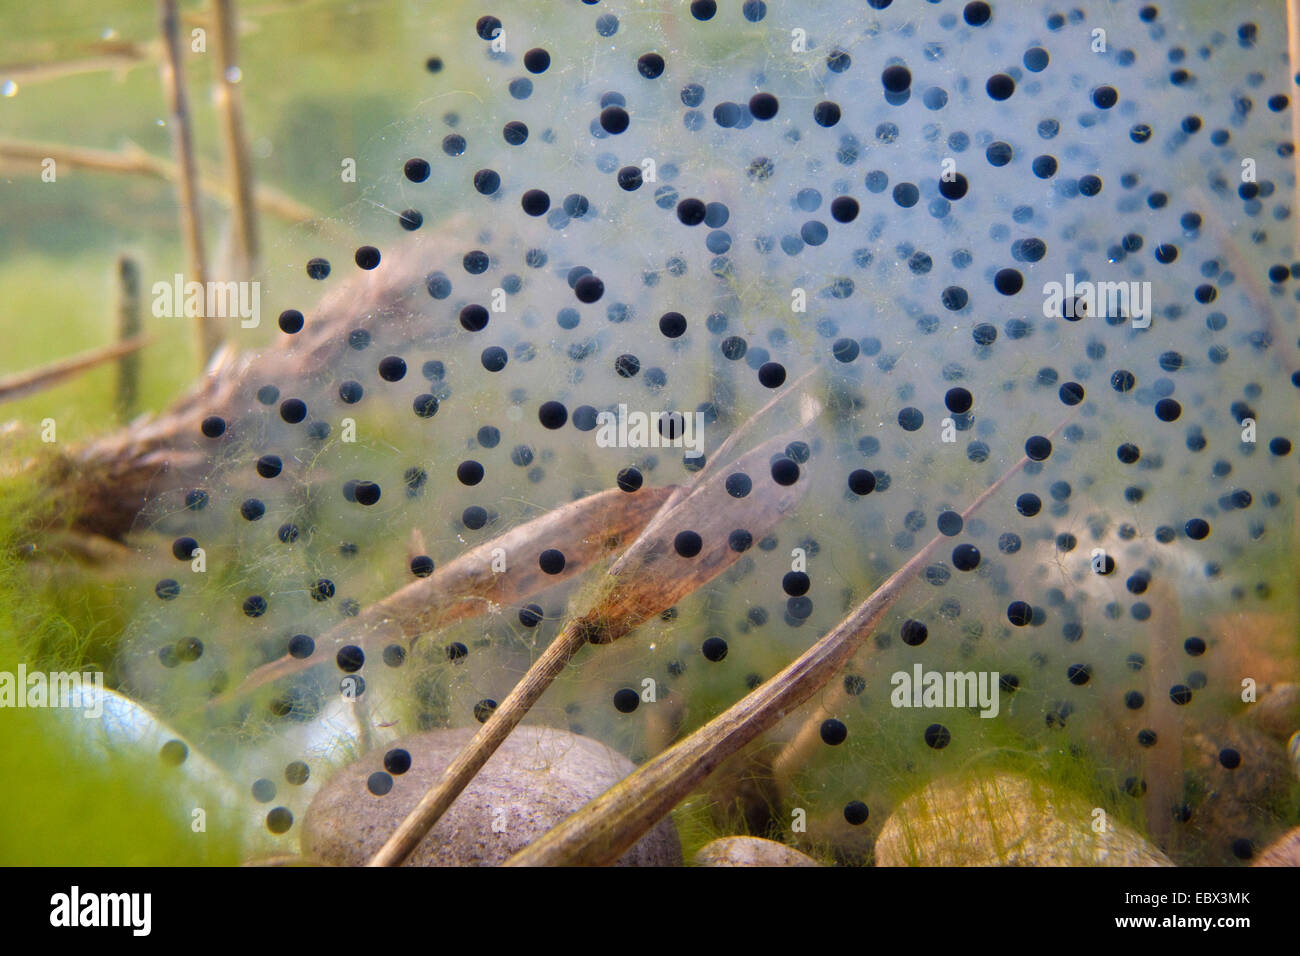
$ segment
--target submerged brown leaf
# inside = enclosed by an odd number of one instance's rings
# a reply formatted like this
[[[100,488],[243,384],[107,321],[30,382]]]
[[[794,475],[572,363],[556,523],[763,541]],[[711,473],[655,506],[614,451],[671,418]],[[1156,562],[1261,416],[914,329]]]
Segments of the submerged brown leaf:
[[[385,257],[386,269],[365,272],[334,287],[314,308],[311,320],[297,336],[283,336],[261,351],[240,353],[229,346],[217,352],[194,388],[162,414],[142,417],[125,427],[79,447],[55,451],[53,459],[35,463],[49,470],[48,483],[61,491],[57,504],[62,522],[82,530],[121,540],[132,528],[144,503],[158,494],[160,477],[172,488],[196,481],[211,469],[210,451],[201,444],[200,422],[212,414],[234,423],[247,413],[248,397],[265,381],[307,381],[324,369],[335,367],[348,348],[346,332],[356,329],[373,331],[381,327],[435,344],[453,333],[448,329],[429,330],[424,323],[393,321],[421,310],[429,299],[424,279],[428,259],[443,253],[455,234],[467,228],[464,217],[451,217],[440,234],[411,240]]]
[[[758,539],[794,508],[809,487],[805,475],[790,486],[779,485],[768,476],[770,457],[781,452],[802,433],[802,428],[763,443],[737,460],[730,470],[759,475],[749,496],[738,502],[725,489],[726,474],[719,471],[674,506],[663,509],[609,569],[609,588],[597,604],[570,623],[591,643],[610,643],[706,584],[738,560],[741,554],[729,545],[730,532],[741,527]],[[701,549],[697,557],[682,558],[674,548],[677,533],[693,532],[700,537]]]
[[[366,647],[402,639],[413,640],[420,635],[487,612],[492,605],[514,605],[561,582],[571,579],[639,533],[678,486],[646,487],[634,493],[611,489],[581,498],[524,523],[460,555],[427,577],[412,582],[319,637],[317,645],[331,656],[346,643]],[[286,656],[257,668],[233,692],[216,699],[208,706],[215,706],[278,679],[293,676],[317,662]],[[543,549],[559,547],[567,557],[563,572],[553,575],[542,572],[535,558]],[[493,555],[500,549],[509,558],[503,570],[493,570]]]
[[[795,508],[809,487],[809,477],[802,472],[792,484],[783,486],[770,477],[770,460],[807,433],[808,425],[821,413],[820,403],[799,389],[807,377],[775,399],[746,423],[745,429],[783,397],[798,394],[802,400],[799,426],[748,451],[725,470],[712,466],[702,471],[690,491],[675,494],[607,573],[602,592],[587,611],[571,619],[443,775],[371,861],[370,866],[397,866],[407,857],[585,643],[610,643],[714,579],[741,556],[730,544],[730,533],[740,527],[759,539]],[[734,470],[758,476],[749,495],[737,500],[726,491],[726,476]],[[677,534],[690,531],[699,536],[699,553],[684,557],[676,547]],[[719,450],[718,459],[723,459],[731,439]]]
[[[709,723],[647,763],[507,862],[511,866],[602,865],[615,858],[665,815],[727,759],[807,701],[826,685],[859,649],[888,610],[948,539],[938,534],[880,586],[840,624],[787,667]],[[968,518],[1030,460],[1025,457],[999,478],[966,509],[962,518]]]

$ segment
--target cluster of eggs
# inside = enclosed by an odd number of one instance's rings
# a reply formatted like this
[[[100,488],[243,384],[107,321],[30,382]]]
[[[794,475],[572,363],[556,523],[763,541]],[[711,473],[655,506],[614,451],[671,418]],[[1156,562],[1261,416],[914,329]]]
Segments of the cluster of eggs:
[[[615,645],[589,648],[536,708],[536,721],[594,737],[641,761],[757,687],[823,634],[936,534],[948,539],[838,683],[774,733],[780,825],[805,809],[812,843],[865,847],[889,808],[922,784],[990,755],[1080,784],[1189,861],[1241,860],[1295,817],[1296,808],[1257,799],[1228,833],[1197,815],[1203,796],[1246,772],[1254,750],[1237,741],[1243,682],[1294,677],[1287,636],[1233,623],[1295,614],[1290,548],[1296,496],[1297,224],[1284,23],[1207,23],[1152,5],[853,1],[806,5],[698,0],[673,11],[584,1],[555,12],[504,1],[452,40],[481,45],[483,81],[472,93],[447,88],[373,191],[383,199],[352,244],[323,237],[298,266],[325,296],[278,301],[280,341],[190,438],[207,463],[201,478],[157,489],[139,526],[142,608],[127,651],[127,684],[247,787],[250,816],[278,839],[293,841],[311,790],[333,768],[376,748],[368,792],[379,800],[399,785],[412,757],[383,745],[402,732],[480,724],[600,582],[600,554],[576,558],[574,528],[494,549],[513,530],[573,502],[617,488],[602,521],[623,521],[624,546],[654,510],[631,501],[723,471],[734,561],[715,577],[691,564],[709,545],[694,527],[673,528],[675,572],[702,585]],[[367,610],[473,552],[488,575],[527,567],[530,593],[479,602],[413,637]],[[794,436],[756,469],[712,456],[775,397],[753,431]],[[755,500],[798,481],[807,490],[774,528],[746,527]],[[930,672],[976,676],[964,703],[922,693]],[[1183,736],[1212,726],[1222,746],[1210,766],[1186,756]],[[782,393],[814,394],[820,414],[793,426]],[[412,83],[444,80],[438,56],[412,66]],[[973,512],[968,506],[1010,471],[1012,476]]]

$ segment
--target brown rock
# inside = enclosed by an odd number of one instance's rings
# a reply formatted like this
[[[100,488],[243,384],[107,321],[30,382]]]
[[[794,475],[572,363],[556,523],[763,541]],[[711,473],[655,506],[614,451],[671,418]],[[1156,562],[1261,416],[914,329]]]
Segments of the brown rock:
[[[820,865],[816,860],[788,846],[771,840],[745,836],[720,838],[707,844],[698,851],[694,859],[696,866],[715,867],[816,867]]]
[[[406,861],[407,866],[496,866],[634,770],[628,758],[592,739],[549,728],[520,726],[512,733]],[[302,847],[305,856],[338,865],[362,865],[377,851],[475,733],[472,728],[433,731],[405,737],[335,773],[314,798],[303,820]],[[664,820],[623,856],[616,865],[673,866],[682,864],[679,839],[671,820]],[[367,786],[372,774],[384,773],[385,756],[397,748],[410,753],[410,769],[390,775],[392,790],[378,797]]]
[[[1188,738],[1184,753],[1184,764],[1197,786],[1188,794],[1192,815],[1187,827],[1188,846],[1196,848],[1195,854],[1186,858],[1178,854],[1180,863],[1198,865],[1231,865],[1237,861],[1232,851],[1234,841],[1244,837],[1262,844],[1270,840],[1280,831],[1281,819],[1274,814],[1287,804],[1291,784],[1290,773],[1283,745],[1245,722],[1207,726]],[[1226,748],[1236,751],[1239,764],[1230,770],[1221,763],[1221,755]]]
[[[1111,819],[1102,833],[1095,832],[1093,810],[1081,798],[1022,776],[1008,774],[989,777],[938,781],[903,801],[885,823],[876,842],[875,855],[877,866],[1173,866],[1172,862],[1135,831]]]
[[[1260,853],[1254,861],[1253,866],[1274,867],[1293,867],[1300,866],[1300,827],[1295,827]]]
[[[317,867],[330,866],[331,864],[313,860],[306,857],[287,855],[263,857],[248,860],[240,864],[243,867],[266,867],[270,868]]]
[[[1258,702],[1250,706],[1249,713],[1259,728],[1277,740],[1285,741],[1300,729],[1300,684],[1290,683],[1279,683],[1264,689],[1259,698]]]

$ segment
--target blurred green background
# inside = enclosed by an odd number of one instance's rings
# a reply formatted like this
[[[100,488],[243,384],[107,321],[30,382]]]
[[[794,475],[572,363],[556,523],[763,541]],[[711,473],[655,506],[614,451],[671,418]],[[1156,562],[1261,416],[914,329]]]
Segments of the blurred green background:
[[[456,74],[463,45],[448,43],[446,26],[460,4],[383,0],[342,2],[284,1],[239,3],[241,87],[256,182],[284,193],[323,217],[345,216],[371,182],[394,173],[376,166],[392,159],[394,127],[408,128],[424,103]],[[155,337],[142,362],[141,402],[144,409],[160,409],[193,378],[196,365],[187,321],[148,315],[150,285],[186,269],[172,184],[146,176],[59,167],[55,183],[41,182],[39,161],[0,159],[0,328],[7,344],[0,357],[0,377],[113,341],[115,333],[116,258],[125,252],[140,261],[147,333]],[[0,18],[8,26],[0,40],[0,141],[123,151],[134,147],[163,160],[170,157],[167,103],[159,77],[158,13],[147,0],[58,0],[34,5],[2,0]],[[75,381],[5,407],[3,418],[36,427],[47,416],[59,422],[60,441],[84,438],[111,424],[114,371],[107,366]],[[185,62],[197,158],[202,171],[223,177],[220,125],[213,103],[215,60],[210,36],[206,54],[189,51],[190,31],[205,24],[206,3],[183,3]],[[262,212],[259,217],[265,272],[298,260],[285,250],[313,231]],[[202,207],[210,273],[218,278],[229,259],[229,213],[223,201],[206,194]],[[358,160],[358,183],[342,182],[339,165],[345,156]],[[431,74],[424,62],[436,54],[447,64],[442,75]],[[264,326],[274,326],[274,313],[264,300]],[[426,125],[432,129],[441,111],[431,110]]]

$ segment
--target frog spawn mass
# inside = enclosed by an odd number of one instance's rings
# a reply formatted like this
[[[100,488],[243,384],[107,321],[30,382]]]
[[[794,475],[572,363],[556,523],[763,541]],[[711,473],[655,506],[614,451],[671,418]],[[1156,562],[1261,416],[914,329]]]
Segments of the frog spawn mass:
[[[403,784],[383,742],[417,730],[482,723],[575,609],[588,607],[603,559],[570,560],[565,528],[517,549],[480,552],[484,574],[528,567],[528,593],[478,603],[418,636],[386,634],[376,602],[556,508],[612,488],[630,500],[721,470],[739,561],[613,645],[587,648],[536,707],[532,720],[594,737],[642,761],[739,699],[798,655],[937,534],[946,539],[836,684],[772,732],[776,832],[855,860],[906,794],[983,756],[1065,780],[1145,832],[1181,863],[1242,861],[1296,819],[1271,768],[1244,767],[1242,682],[1294,678],[1294,579],[1287,561],[1296,498],[1296,227],[1284,25],[1263,15],[1194,23],[1156,5],[850,2],[801,6],[701,1],[667,11],[575,2],[552,14],[518,3],[459,25],[459,40],[481,46],[482,84],[471,95],[449,84],[382,178],[352,243],[319,238],[275,300],[282,336],[191,436],[204,467],[154,494],[135,537],[150,571],[125,664],[128,685],[249,788],[249,818],[291,847],[312,788],[342,761],[371,760],[374,799]],[[806,388],[821,413],[762,467],[735,472],[709,456],[771,398]],[[961,706],[921,694],[927,672],[981,674],[987,697]],[[1250,773],[1267,778],[1228,827],[1206,823],[1201,805]],[[751,503],[796,480],[808,488],[777,525],[753,532]],[[678,412],[619,445],[598,413]],[[681,576],[709,543],[685,525],[668,529]],[[791,395],[755,431],[769,437],[791,427],[799,403]],[[611,557],[636,536],[658,499],[602,545]],[[1195,733],[1218,740],[1219,759],[1205,764],[1184,753]],[[1024,456],[1029,460],[976,511],[962,513]],[[668,439],[698,422],[701,456]],[[1123,283],[1133,296],[1108,303],[1093,283]],[[431,64],[412,64],[412,83],[441,83]],[[244,693],[240,685],[270,664],[283,668]]]

